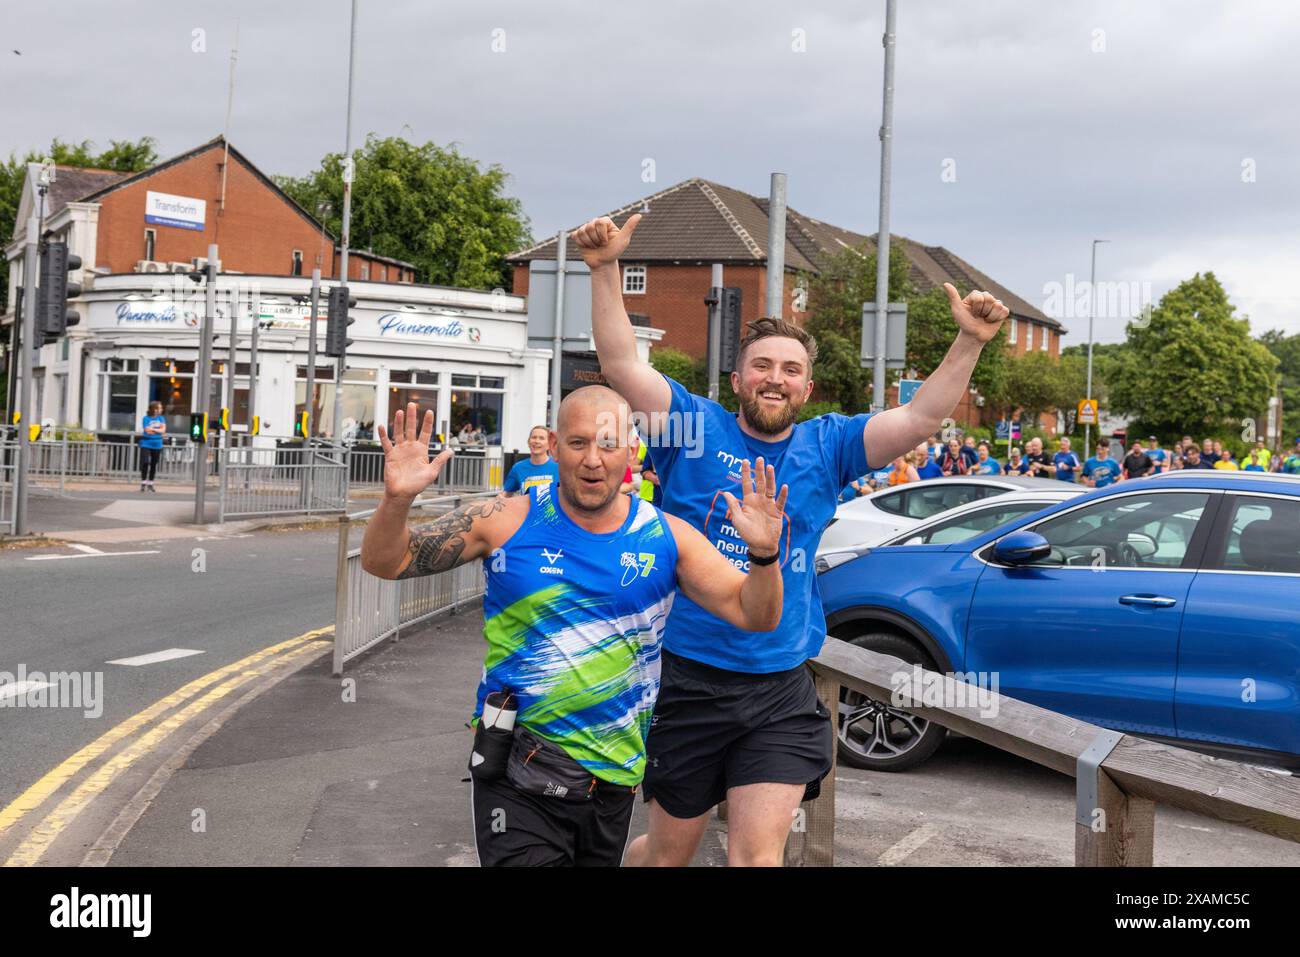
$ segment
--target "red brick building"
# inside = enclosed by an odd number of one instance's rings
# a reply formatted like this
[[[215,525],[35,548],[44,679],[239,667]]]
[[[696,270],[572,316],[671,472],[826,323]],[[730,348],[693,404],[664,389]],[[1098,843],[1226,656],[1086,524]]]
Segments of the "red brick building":
[[[673,346],[699,358],[706,354],[707,316],[703,302],[711,283],[711,265],[723,264],[725,285],[742,289],[742,321],[746,324],[764,314],[767,277],[768,200],[701,179],[691,179],[607,213],[619,224],[638,211],[644,216],[622,261],[624,302],[629,312],[648,316],[650,326],[666,330],[661,346]],[[910,266],[911,280],[922,293],[950,281],[963,293],[979,288],[992,292],[1010,308],[1009,345],[1016,353],[1041,349],[1058,358],[1063,326],[997,281],[943,247],[924,245],[905,237],[891,236],[891,243],[904,251]],[[807,320],[805,300],[796,287],[799,272],[818,275],[828,256],[847,246],[873,252],[876,237],[848,231],[788,209],[786,223],[784,316],[800,323]],[[553,238],[507,257],[514,270],[514,293],[527,295],[530,260],[554,260],[557,241]],[[958,420],[974,424],[982,419],[974,397],[958,408]],[[580,259],[580,251],[571,239],[565,252],[569,260]]]

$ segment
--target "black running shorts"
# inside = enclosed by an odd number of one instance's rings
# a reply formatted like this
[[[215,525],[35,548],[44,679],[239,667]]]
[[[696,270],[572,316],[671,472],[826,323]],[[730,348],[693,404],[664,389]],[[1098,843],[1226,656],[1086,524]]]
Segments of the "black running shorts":
[[[725,798],[728,788],[757,783],[805,784],[805,800],[817,795],[821,779],[831,770],[834,739],[830,714],[817,695],[811,672],[805,664],[788,671],[766,674],[749,674],[724,670],[666,652],[662,653],[661,686],[647,742],[647,772],[642,786],[647,800],[654,798],[667,813],[676,818],[692,818],[704,814]]]
[[[627,843],[635,798],[633,788],[603,787],[590,800],[578,801],[525,793],[503,779],[490,782],[471,779],[471,796],[477,852],[481,866],[620,866]]]

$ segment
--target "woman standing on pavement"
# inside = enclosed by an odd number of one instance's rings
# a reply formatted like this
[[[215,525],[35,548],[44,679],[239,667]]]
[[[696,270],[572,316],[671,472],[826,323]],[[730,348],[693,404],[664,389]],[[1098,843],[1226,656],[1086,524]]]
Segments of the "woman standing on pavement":
[[[155,492],[154,479],[163,444],[163,436],[166,432],[166,422],[162,414],[162,403],[153,400],[148,407],[148,414],[142,419],[142,433],[139,443],[140,449],[141,491]]]

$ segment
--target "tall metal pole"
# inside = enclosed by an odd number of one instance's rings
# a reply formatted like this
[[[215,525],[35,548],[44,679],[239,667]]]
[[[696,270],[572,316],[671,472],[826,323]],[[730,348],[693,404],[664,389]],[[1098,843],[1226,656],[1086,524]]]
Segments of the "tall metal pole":
[[[250,314],[252,319],[251,330],[250,361],[249,368],[248,409],[249,445],[252,446],[252,428],[257,409],[256,402],[256,392],[258,377],[258,340],[260,324],[259,310],[250,302]]]
[[[229,329],[230,337],[225,379],[225,388],[226,396],[224,404],[230,419],[230,430],[223,435],[223,443],[226,448],[234,447],[233,438],[235,383],[237,360],[237,335],[240,306],[238,293],[228,296]]]
[[[347,286],[349,274],[348,269],[351,217],[351,195],[354,170],[352,154],[352,118],[357,12],[357,0],[352,0],[351,9],[350,44],[343,180],[343,202],[340,268],[340,282]],[[343,354],[336,359],[333,422],[333,436],[337,444],[342,444],[342,390],[344,371],[346,367],[346,344]]]
[[[317,346],[316,317],[319,309],[321,270],[318,264],[312,273],[311,299],[308,335],[308,358],[305,403],[308,419],[304,437],[304,445],[309,444],[309,440],[317,431],[316,417],[313,408]]]
[[[771,174],[770,190],[766,297],[765,316],[782,318],[784,293],[784,266],[787,180],[786,174],[777,172]]]
[[[1093,360],[1093,331],[1095,311],[1096,295],[1095,282],[1097,245],[1110,241],[1102,239],[1093,239],[1091,250],[1091,268],[1089,292],[1090,300],[1088,333],[1086,398],[1092,400]],[[1090,456],[1090,424],[1085,424],[1084,458],[1085,462]]]
[[[895,35],[896,23],[896,0],[886,0],[886,26],[882,42],[884,47],[884,81],[882,123],[879,134],[881,142],[879,218],[877,241],[877,261],[875,332],[876,345],[872,381],[872,410],[883,410],[885,405],[887,310],[889,298],[888,278],[890,237],[890,206]]]
[[[557,235],[556,286],[554,309],[555,314],[552,347],[553,354],[551,363],[550,390],[551,397],[549,423],[551,430],[557,430],[558,410],[561,399],[561,370],[563,345],[564,291],[567,257],[567,235],[562,229]]]
[[[708,399],[718,402],[720,389],[721,309],[721,298],[723,286],[723,265],[714,263],[711,269],[711,297],[713,302],[709,309],[708,324]]]
[[[218,252],[218,244],[210,244],[208,248],[207,276],[205,282],[205,308],[201,331],[199,356],[195,377],[195,411],[201,414],[208,412],[210,403],[211,370],[216,304],[216,287]],[[195,501],[194,524],[203,524],[205,520],[206,483],[208,467],[208,444],[202,444],[196,449],[195,462]]]
[[[40,348],[35,335],[35,315],[37,311],[36,284],[38,261],[39,222],[37,216],[30,216],[27,222],[24,255],[22,331],[19,348],[20,382],[20,410],[18,459],[15,478],[14,531],[17,536],[27,534],[27,473],[30,461],[30,425],[39,419],[39,414],[32,411],[33,344]]]

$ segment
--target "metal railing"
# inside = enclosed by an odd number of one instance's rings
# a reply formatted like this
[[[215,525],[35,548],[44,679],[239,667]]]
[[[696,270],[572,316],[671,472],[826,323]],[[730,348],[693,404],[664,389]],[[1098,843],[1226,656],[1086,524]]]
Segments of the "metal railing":
[[[295,514],[310,515],[346,512],[349,488],[348,471],[348,450],[338,446],[316,445],[310,448],[228,448],[218,450],[219,474],[218,523],[234,518],[245,518]]]
[[[15,486],[17,475],[18,441],[0,436],[0,533],[14,534],[15,526]]]
[[[132,442],[72,440],[64,439],[42,439],[30,445],[31,456],[27,473],[35,485],[40,480],[47,485],[57,481],[62,492],[68,480],[134,482],[140,479],[140,447]],[[163,445],[154,480],[159,483],[192,484],[197,446],[187,441]],[[204,446],[205,451],[211,454],[211,447]]]
[[[924,682],[912,680],[894,703],[911,713],[1031,761],[1076,778],[1075,866],[1152,866],[1154,855],[1154,804],[1158,802],[1300,842],[1300,779],[1269,769],[1208,756],[1185,749],[1115,732],[981,688],[979,703],[929,704],[936,696],[923,689],[937,687],[943,702],[969,702],[973,696],[954,677],[923,671]],[[899,686],[894,675],[915,675],[914,665],[828,636],[820,655],[811,661],[819,695],[835,717],[849,707],[840,703],[841,689],[850,689],[877,701],[890,702]],[[787,865],[831,866],[834,860],[835,818],[835,770],[833,766],[817,798],[806,805],[802,841],[793,835],[787,846]]]
[[[503,457],[500,448],[487,449],[457,449],[455,455],[446,466],[431,490],[443,492],[499,491],[503,481]],[[353,446],[350,479],[353,487],[382,487],[384,479],[384,455],[381,448]],[[443,448],[435,444],[430,447],[430,456],[438,454]]]
[[[475,561],[445,572],[397,581],[376,578],[361,569],[360,548],[349,548],[351,521],[373,517],[374,509],[340,517],[336,577],[336,611],[334,637],[333,675],[340,675],[345,664],[385,639],[398,637],[401,630],[446,612],[453,612],[483,595],[484,583],[481,561]],[[448,496],[413,502],[412,510],[447,510],[468,501],[492,497],[491,492]]]

